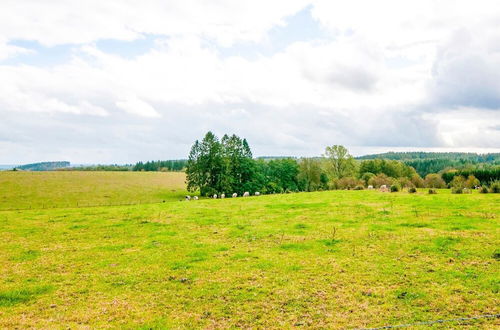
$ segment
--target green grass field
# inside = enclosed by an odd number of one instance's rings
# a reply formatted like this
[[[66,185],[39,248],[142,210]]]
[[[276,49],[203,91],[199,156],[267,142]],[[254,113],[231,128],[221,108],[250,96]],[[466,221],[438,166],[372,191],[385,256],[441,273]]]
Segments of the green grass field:
[[[453,195],[447,190],[440,190],[438,195],[398,193],[383,193],[376,191],[330,191],[219,200],[177,201],[177,194],[164,203],[142,205],[0,211],[0,328],[226,328],[230,327],[275,328],[305,327],[324,328],[358,328],[500,313],[498,297],[500,284],[500,241],[499,230],[500,198],[498,194],[475,194]],[[42,193],[25,192],[29,188],[5,192],[6,187],[19,186],[11,172],[7,180],[0,172],[2,208],[51,203],[56,206],[79,200],[78,189],[86,189],[83,181],[77,189],[69,183],[81,175],[91,182],[93,174],[107,183],[107,187],[90,188],[80,195],[87,201],[101,201],[104,193],[114,196],[113,202],[128,201],[143,194],[160,198],[169,195],[169,186],[138,184],[134,187],[119,183],[124,173],[65,173],[37,173],[36,190],[51,192],[50,200]],[[483,319],[467,322],[469,328],[495,328],[500,326],[499,319]],[[166,173],[134,173],[134,182],[161,181],[152,177]],[[62,190],[72,187],[70,199],[58,187],[63,181]],[[459,323],[448,323],[434,327],[456,327]],[[92,198],[89,193],[93,188],[101,197]]]
[[[186,193],[184,173],[176,172],[81,172],[74,171],[47,172],[0,172],[0,210],[14,209],[96,206],[101,205],[134,204],[153,203],[183,199]]]

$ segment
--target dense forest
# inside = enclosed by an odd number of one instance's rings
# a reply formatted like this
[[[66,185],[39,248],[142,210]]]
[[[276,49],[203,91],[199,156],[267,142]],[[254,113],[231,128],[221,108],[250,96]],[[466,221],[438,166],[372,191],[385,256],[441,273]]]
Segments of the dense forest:
[[[357,157],[358,160],[377,159],[382,159],[399,160],[412,167],[416,170],[419,175],[423,177],[431,173],[437,173],[444,170],[452,168],[479,168],[485,165],[500,165],[500,153],[490,153],[486,154],[468,153],[446,152],[441,153],[437,152],[387,152],[387,153],[368,155]]]

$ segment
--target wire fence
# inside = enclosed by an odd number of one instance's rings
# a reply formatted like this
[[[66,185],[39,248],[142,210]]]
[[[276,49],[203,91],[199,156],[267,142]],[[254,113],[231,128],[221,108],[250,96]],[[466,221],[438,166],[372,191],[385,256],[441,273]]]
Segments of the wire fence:
[[[360,328],[355,330],[375,330],[386,329],[401,328],[417,326],[424,325],[429,325],[446,323],[455,322],[461,322],[472,321],[482,319],[495,319],[500,318],[500,314],[486,314],[488,315],[483,315],[472,317],[465,317],[450,319],[445,319],[430,321],[425,321],[407,324],[391,325],[373,328]]]

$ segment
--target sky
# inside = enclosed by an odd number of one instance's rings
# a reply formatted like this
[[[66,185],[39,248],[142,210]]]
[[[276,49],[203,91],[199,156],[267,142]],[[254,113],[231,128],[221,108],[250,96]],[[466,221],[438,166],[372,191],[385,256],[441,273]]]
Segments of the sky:
[[[0,14],[0,164],[18,164],[42,161],[67,160],[73,163],[132,163],[142,160],[186,158],[192,143],[210,130],[219,136],[228,133],[247,138],[255,155],[319,156],[327,145],[343,144],[355,155],[387,151],[415,150],[500,152],[500,7],[496,0],[421,0],[417,1],[381,0],[377,1],[301,0],[272,1],[264,0],[139,0],[2,0]]]

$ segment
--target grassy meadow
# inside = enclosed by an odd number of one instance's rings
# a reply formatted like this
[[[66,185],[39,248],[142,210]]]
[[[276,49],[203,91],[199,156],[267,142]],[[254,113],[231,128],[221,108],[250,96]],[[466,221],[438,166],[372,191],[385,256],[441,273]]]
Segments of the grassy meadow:
[[[102,173],[88,172],[8,173],[0,173],[0,267],[0,328],[229,328],[233,327],[277,328],[304,327],[327,328],[360,328],[499,313],[499,286],[500,239],[499,232],[500,198],[498,194],[474,194],[453,195],[447,190],[439,190],[437,195],[367,191],[329,191],[218,200],[177,201],[184,188],[179,177],[166,173]],[[64,206],[78,203],[130,202],[141,196],[168,200],[164,203],[76,208]],[[470,328],[495,328],[500,326],[499,318],[466,322]],[[11,211],[5,209],[32,205],[32,209]],[[459,323],[447,323],[434,328],[453,328]],[[58,208],[43,209],[39,206],[50,204]]]
[[[181,172],[111,172],[73,171],[33,172],[20,172],[6,171],[0,173],[0,209],[16,209],[95,206],[100,205],[135,204],[153,203],[183,199],[186,193],[185,180],[185,174]]]

